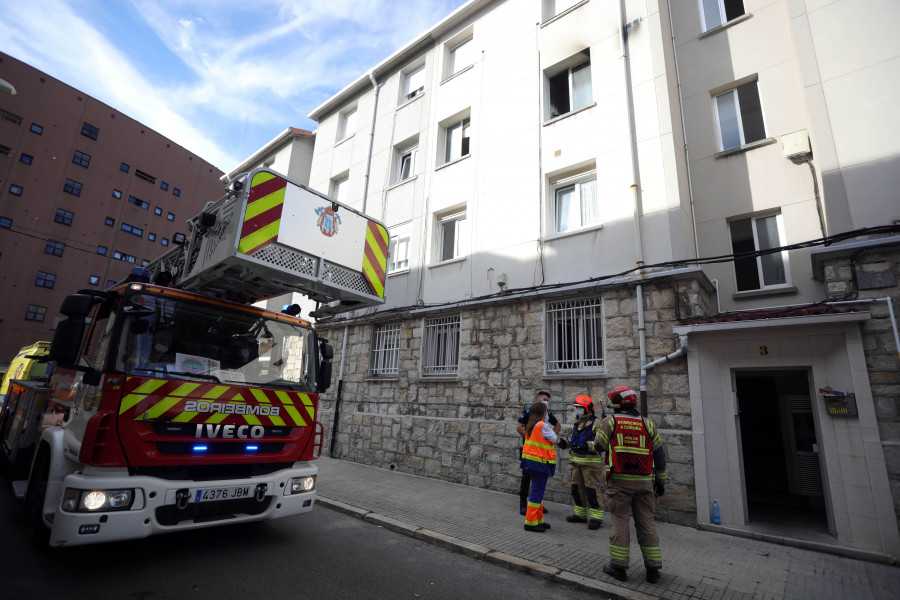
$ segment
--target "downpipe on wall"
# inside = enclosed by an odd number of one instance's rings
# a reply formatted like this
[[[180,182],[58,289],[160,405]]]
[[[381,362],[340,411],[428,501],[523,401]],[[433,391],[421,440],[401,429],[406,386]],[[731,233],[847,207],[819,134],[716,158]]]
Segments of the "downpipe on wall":
[[[330,441],[329,456],[335,459],[335,452],[336,438],[339,426],[340,406],[341,406],[343,386],[343,375],[349,327],[345,324],[343,334],[343,338],[341,352],[341,358],[339,370],[337,391],[336,396],[333,419],[332,435]]]

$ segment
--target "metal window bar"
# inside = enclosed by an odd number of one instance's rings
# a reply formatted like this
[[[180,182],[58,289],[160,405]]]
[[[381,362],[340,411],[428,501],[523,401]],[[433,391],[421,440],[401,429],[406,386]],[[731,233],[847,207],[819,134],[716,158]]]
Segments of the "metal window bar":
[[[370,374],[377,376],[398,375],[399,355],[400,323],[380,326],[376,328],[373,335],[372,352],[370,368]]]
[[[425,319],[423,342],[423,359],[422,368],[423,376],[431,376],[454,375],[458,374],[460,334],[460,316]]]
[[[547,303],[546,310],[547,372],[596,371],[603,369],[603,350],[602,302],[600,298],[575,300]]]

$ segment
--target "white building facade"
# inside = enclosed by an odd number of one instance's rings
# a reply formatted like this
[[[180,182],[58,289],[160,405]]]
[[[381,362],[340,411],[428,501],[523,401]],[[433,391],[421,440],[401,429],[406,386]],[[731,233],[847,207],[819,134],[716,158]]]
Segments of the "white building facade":
[[[391,236],[385,306],[319,323],[334,345],[338,386],[323,397],[321,418],[334,456],[508,492],[519,488],[517,416],[541,388],[552,391],[551,409],[570,427],[568,406],[577,394],[590,394],[598,411],[610,386],[623,382],[643,391],[643,408],[662,430],[669,459],[669,482],[660,517],[683,524],[709,524],[712,499],[721,505],[723,527],[759,532],[786,515],[810,515],[809,536],[889,556],[900,553],[897,520],[900,491],[898,412],[900,370],[889,312],[898,293],[897,183],[898,119],[890,106],[898,98],[900,43],[887,30],[900,20],[896,2],[834,0],[508,1],[472,0],[312,111],[318,124],[309,185],[385,223]],[[547,491],[552,500],[570,502],[566,455],[560,453],[560,468]],[[884,15],[870,30],[838,34],[853,12]],[[851,395],[855,414],[844,416],[831,407]]]

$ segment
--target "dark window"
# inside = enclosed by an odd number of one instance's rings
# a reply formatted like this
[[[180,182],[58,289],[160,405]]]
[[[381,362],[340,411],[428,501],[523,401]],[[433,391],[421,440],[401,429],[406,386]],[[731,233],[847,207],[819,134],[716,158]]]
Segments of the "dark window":
[[[11,152],[12,148],[4,145],[0,144],[0,156],[9,156]]]
[[[96,127],[86,122],[84,122],[81,132],[81,134],[94,140],[98,140],[99,129]]]
[[[145,210],[149,210],[149,203],[138,198],[130,195],[128,198],[128,202],[141,208]]]
[[[64,244],[56,241],[48,240],[44,251],[45,253],[61,257],[63,253],[65,246]]]
[[[32,123],[30,129],[31,132],[36,134],[38,135],[42,135],[43,129],[43,127],[35,123]]]
[[[169,244],[169,240],[167,238],[163,237],[162,239],[161,237],[161,245],[166,246],[170,245]]]
[[[158,207],[154,208],[154,213],[155,215],[160,216],[162,215],[162,209]]]
[[[91,158],[91,156],[76,150],[74,154],[72,162],[85,168],[88,168]]]
[[[97,254],[106,256],[107,252],[107,247],[101,245],[97,247]]]
[[[12,122],[17,125],[21,124],[23,120],[21,117],[5,110],[0,109],[0,119],[5,120]]]
[[[162,181],[160,185],[160,186],[163,191],[167,191],[169,186],[168,182]]]
[[[55,282],[56,275],[54,274],[39,271],[36,278],[35,282],[35,286],[44,288],[53,289]]]
[[[122,162],[120,165],[120,170],[127,173],[128,171],[129,173],[130,166],[126,163]]]
[[[99,277],[97,276],[91,275],[89,278],[89,284],[92,285],[98,285],[99,281]]]
[[[152,232],[150,232],[149,231],[148,236],[149,241],[155,241],[156,238],[156,234]]]
[[[47,308],[41,306],[31,305],[29,304],[26,312],[25,319],[31,321],[43,322]]]
[[[0,228],[10,229],[12,224],[12,220],[8,218],[4,217],[0,217]]]
[[[20,162],[21,162],[27,165],[31,165],[32,164],[34,159],[31,155],[24,153],[23,152],[20,156]]]
[[[147,173],[136,169],[135,176],[146,181],[150,183],[155,184],[157,178]]]
[[[116,283],[116,281],[110,279],[106,281],[106,287],[109,288],[113,287]]]
[[[118,251],[114,251],[113,256],[116,259],[131,263],[136,263],[136,257],[132,255]]]
[[[82,189],[82,183],[77,182],[66,178],[66,180],[63,191],[71,194],[76,196],[80,196]]]
[[[62,209],[57,209],[54,219],[55,222],[60,223],[67,226],[71,226],[74,215],[72,212],[66,211]]]
[[[173,187],[173,195],[177,197],[180,197],[181,193],[181,191],[179,188],[175,187],[174,189]]]
[[[21,196],[23,192],[23,187],[18,185],[12,184],[11,184],[9,189],[9,193],[17,196]]]
[[[122,193],[120,190],[114,189],[112,193],[112,196],[117,199],[121,199],[122,195]]]
[[[116,220],[110,217],[106,217],[105,220],[105,225],[108,226],[114,226],[115,221]]]
[[[175,215],[171,212],[167,214],[167,220],[172,221],[174,221],[175,217]]]

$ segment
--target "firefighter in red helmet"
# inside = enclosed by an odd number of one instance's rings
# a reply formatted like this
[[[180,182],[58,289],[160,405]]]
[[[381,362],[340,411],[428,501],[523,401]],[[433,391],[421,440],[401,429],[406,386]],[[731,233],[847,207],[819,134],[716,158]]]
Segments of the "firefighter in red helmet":
[[[605,573],[621,581],[626,581],[630,557],[630,518],[633,514],[638,541],[643,557],[648,582],[655,583],[660,579],[661,553],[654,519],[658,504],[658,496],[664,495],[666,462],[664,449],[655,425],[649,419],[641,417],[636,409],[637,393],[628,385],[616,385],[608,391],[609,406],[615,412],[596,427],[596,437],[590,445],[595,451],[607,453],[607,512],[611,521],[610,550],[610,561],[602,567]]]
[[[602,453],[588,447],[588,443],[595,438],[594,427],[600,422],[594,412],[594,404],[591,397],[586,395],[578,395],[572,404],[576,407],[576,422],[573,427],[569,441],[571,470],[571,492],[574,502],[573,514],[567,517],[566,521],[572,523],[588,523],[589,529],[595,530],[601,527],[604,516],[602,493],[604,466]]]

